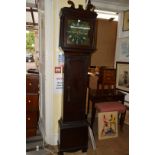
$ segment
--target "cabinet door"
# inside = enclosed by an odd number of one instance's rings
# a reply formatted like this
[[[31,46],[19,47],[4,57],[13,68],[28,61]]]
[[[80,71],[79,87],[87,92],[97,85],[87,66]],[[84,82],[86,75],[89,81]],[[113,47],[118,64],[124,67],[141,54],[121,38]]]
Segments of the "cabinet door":
[[[73,121],[79,121],[84,119],[85,117],[85,112],[86,98],[86,94],[88,74],[89,56],[87,55],[65,55],[65,60],[64,73],[65,71],[64,80],[64,97],[63,114],[63,118],[62,118],[64,122]]]

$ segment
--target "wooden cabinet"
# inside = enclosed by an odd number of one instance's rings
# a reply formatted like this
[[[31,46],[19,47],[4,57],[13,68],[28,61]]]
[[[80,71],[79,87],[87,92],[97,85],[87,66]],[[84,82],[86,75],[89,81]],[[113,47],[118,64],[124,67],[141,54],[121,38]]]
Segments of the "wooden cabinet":
[[[39,101],[38,103],[39,99],[39,75],[37,74],[27,74],[26,77],[26,137],[28,137],[35,136],[37,131],[39,115]]]

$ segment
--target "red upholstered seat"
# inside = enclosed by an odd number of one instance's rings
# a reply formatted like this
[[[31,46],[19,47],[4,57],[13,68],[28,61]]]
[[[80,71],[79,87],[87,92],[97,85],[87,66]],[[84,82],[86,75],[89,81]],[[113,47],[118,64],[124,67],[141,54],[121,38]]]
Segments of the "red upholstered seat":
[[[97,103],[95,104],[95,108],[96,108],[98,112],[105,112],[118,111],[120,113],[124,113],[126,110],[126,106],[122,104],[119,102],[105,102],[101,103]]]

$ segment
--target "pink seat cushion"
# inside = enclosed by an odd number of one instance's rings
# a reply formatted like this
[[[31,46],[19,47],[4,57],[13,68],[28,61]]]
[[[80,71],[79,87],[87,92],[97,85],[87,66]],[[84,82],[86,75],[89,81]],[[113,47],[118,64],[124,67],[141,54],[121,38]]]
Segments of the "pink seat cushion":
[[[97,103],[96,102],[95,107],[98,111],[99,112],[104,112],[117,111],[121,113],[124,113],[126,109],[126,105],[125,107],[122,103],[118,102],[100,102],[102,103]]]

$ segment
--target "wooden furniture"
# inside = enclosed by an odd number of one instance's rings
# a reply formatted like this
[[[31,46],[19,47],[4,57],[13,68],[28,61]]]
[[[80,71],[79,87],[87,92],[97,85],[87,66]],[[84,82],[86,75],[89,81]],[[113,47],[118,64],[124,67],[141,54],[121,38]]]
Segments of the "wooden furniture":
[[[39,107],[38,103],[39,95],[38,90],[39,92],[38,84],[39,86],[39,75],[37,74],[27,74],[26,77],[26,137],[28,137],[35,136],[37,131],[38,124],[39,112]]]
[[[125,116],[125,112],[123,109],[126,107],[122,104],[124,104],[124,100],[125,94],[117,90],[116,90],[115,86],[116,82],[116,71],[115,69],[101,68],[100,71],[100,73],[97,85],[97,89],[89,91],[89,97],[88,102],[92,101],[92,107],[91,122],[91,126],[93,129],[93,124],[95,119],[96,109],[101,112],[107,111],[107,109],[111,111],[115,111],[121,112],[121,117],[120,121],[121,125],[121,129],[122,129],[124,122]],[[119,101],[121,101],[122,105],[121,106]],[[108,105],[108,103],[113,103],[110,105]],[[113,107],[112,105],[115,103],[115,104]],[[97,105],[100,104],[102,105]]]
[[[60,14],[60,45],[64,52],[65,61],[64,64],[64,87],[63,96],[62,113],[61,117],[59,121],[59,138],[58,142],[59,154],[61,155],[65,152],[71,152],[79,150],[86,152],[88,147],[88,124],[85,111],[86,107],[86,94],[88,78],[87,74],[88,72],[88,67],[90,64],[90,57],[91,53],[95,50],[95,24],[97,13],[93,12],[88,9],[84,11],[81,5],[76,10],[73,2],[69,1],[67,2],[72,5],[70,8],[66,7],[62,8]]]
[[[100,67],[99,76],[97,87],[97,89],[108,90],[106,91],[113,90],[116,88],[116,69],[103,67]]]

